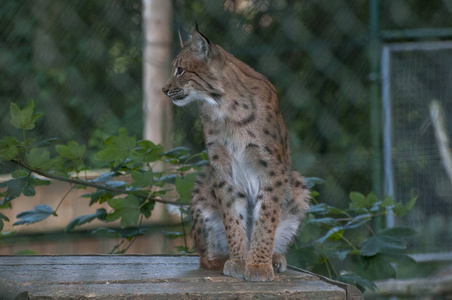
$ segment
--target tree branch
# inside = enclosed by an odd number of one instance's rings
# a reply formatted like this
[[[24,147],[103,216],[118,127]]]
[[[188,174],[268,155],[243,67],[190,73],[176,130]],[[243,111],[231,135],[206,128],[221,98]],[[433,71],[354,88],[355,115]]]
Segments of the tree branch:
[[[184,206],[188,204],[182,203],[178,203],[173,201],[169,201],[157,198],[149,198],[142,195],[136,194],[136,191],[129,191],[121,189],[111,187],[107,185],[103,185],[97,184],[91,181],[86,181],[74,178],[69,178],[45,172],[41,170],[32,168],[26,164],[21,161],[15,160],[10,160],[14,163],[18,165],[27,169],[32,172],[47,178],[59,181],[85,186],[108,191],[121,194],[131,194],[139,198],[146,200],[151,200],[160,203],[173,205],[178,206]]]

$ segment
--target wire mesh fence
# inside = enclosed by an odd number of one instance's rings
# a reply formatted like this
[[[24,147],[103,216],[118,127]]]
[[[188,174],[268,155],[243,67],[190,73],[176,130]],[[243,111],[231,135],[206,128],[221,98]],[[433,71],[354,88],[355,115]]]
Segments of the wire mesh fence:
[[[450,219],[452,212],[452,158],[449,140],[451,135],[452,123],[450,116],[452,112],[452,90],[450,84],[452,77],[449,71],[452,66],[452,42],[429,42],[403,43],[386,45],[384,58],[382,62],[383,84],[385,88],[384,99],[384,109],[387,120],[391,124],[384,133],[385,137],[385,150],[388,191],[398,199],[408,199],[418,196],[418,204],[410,215],[399,222],[416,228],[420,234],[412,242],[415,252],[449,252],[452,244],[451,234],[452,226]]]
[[[323,178],[326,182],[318,187],[321,201],[346,207],[350,191],[369,193],[372,189],[372,161],[375,156],[371,138],[373,129],[369,122],[371,106],[370,86],[375,78],[369,63],[369,1],[320,0],[314,1],[276,0],[233,0],[217,1],[197,0],[191,1],[173,0],[174,40],[178,41],[176,29],[182,24],[188,30],[197,22],[202,33],[234,55],[268,77],[278,91],[281,110],[289,129],[293,166],[306,175]],[[142,137],[142,31],[141,0],[112,1],[92,0],[63,1],[49,0],[2,0],[0,4],[0,135],[15,135],[8,123],[9,102],[22,104],[33,98],[39,110],[47,116],[37,129],[41,137],[59,137],[63,140],[75,140],[90,145],[94,151],[106,135],[115,133],[119,127],[124,127],[131,133]],[[411,41],[421,38],[434,39],[450,38],[452,4],[450,0],[381,0],[379,4],[380,43]],[[425,161],[429,153],[410,154],[410,162],[423,165],[431,173],[419,173],[418,180],[422,182],[432,181],[422,192],[418,181],[416,189],[406,194],[397,194],[398,199],[413,195],[419,190],[419,209],[416,213],[423,216],[412,222],[441,219],[439,235],[452,235],[451,224],[446,219],[450,212],[450,206],[434,209],[426,209],[436,205],[430,190],[438,191],[432,176],[433,171]],[[200,121],[197,116],[197,107],[193,106],[174,109],[173,146],[185,145],[195,152],[204,148]],[[426,101],[422,94],[401,89],[408,107]],[[417,62],[405,61],[397,67],[402,71],[394,75],[395,81]],[[440,248],[416,246],[419,251],[440,251],[452,246],[448,239]],[[436,84],[442,77],[430,78],[429,91],[435,95]],[[402,168],[396,179],[413,176],[412,170]],[[400,110],[401,120],[414,117],[411,109]],[[429,112],[424,106],[416,108],[422,116]],[[432,151],[437,151],[430,135],[428,142]],[[444,102],[446,114],[450,114],[450,102]],[[401,142],[409,137],[402,133],[396,139]],[[407,129],[413,133],[419,129],[417,124]],[[179,51],[179,45],[175,43],[173,49],[174,55]],[[405,164],[408,157],[395,158]],[[450,197],[444,188],[443,199]],[[448,133],[452,132],[449,120]],[[10,170],[5,165],[2,172]]]
[[[50,0],[26,1],[8,1],[0,1],[0,123],[2,135],[15,135],[16,131],[8,124],[9,103],[14,102],[22,106],[30,100],[34,99],[38,110],[45,113],[46,117],[38,125],[37,131],[40,137],[60,137],[62,141],[73,140],[98,147],[107,135],[115,133],[119,127],[124,126],[132,133],[141,134],[142,121],[141,114],[142,93],[141,88],[141,44],[141,10],[140,1],[78,1],[66,2]]]

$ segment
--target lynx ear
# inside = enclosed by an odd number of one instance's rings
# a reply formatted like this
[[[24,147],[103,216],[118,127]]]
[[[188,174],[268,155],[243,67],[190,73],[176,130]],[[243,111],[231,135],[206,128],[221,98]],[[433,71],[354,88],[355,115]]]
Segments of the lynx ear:
[[[203,56],[207,58],[209,56],[210,52],[210,41],[205,37],[198,31],[195,31],[192,36],[191,47],[196,53]]]
[[[182,48],[186,47],[191,44],[192,40],[192,35],[191,35],[185,31],[182,27],[180,27],[178,32],[180,44]]]

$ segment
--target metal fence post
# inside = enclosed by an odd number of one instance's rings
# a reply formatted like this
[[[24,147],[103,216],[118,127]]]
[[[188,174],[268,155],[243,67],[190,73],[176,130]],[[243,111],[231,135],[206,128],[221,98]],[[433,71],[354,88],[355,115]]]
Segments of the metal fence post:
[[[380,100],[380,81],[380,70],[379,66],[380,62],[379,20],[379,0],[370,0],[369,5],[369,33],[370,37],[368,47],[369,47],[368,52],[370,64],[370,87],[369,91],[370,95],[370,129],[372,148],[373,153],[372,158],[372,184],[374,192],[378,197],[382,197],[382,191],[381,140]],[[375,226],[380,229],[382,226],[382,219],[377,217]]]

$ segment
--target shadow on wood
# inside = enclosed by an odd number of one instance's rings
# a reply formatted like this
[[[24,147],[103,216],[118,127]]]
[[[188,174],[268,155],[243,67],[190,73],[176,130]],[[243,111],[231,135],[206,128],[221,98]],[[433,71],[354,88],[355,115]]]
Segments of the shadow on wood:
[[[281,274],[277,274],[273,282],[263,283],[255,283],[224,276],[220,272],[198,268],[198,256],[115,256],[99,255],[97,256],[0,256],[0,299],[165,299],[363,299],[362,295],[355,287],[327,279],[300,269],[290,269]]]

